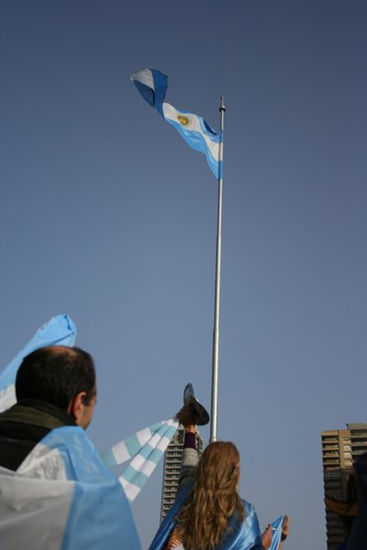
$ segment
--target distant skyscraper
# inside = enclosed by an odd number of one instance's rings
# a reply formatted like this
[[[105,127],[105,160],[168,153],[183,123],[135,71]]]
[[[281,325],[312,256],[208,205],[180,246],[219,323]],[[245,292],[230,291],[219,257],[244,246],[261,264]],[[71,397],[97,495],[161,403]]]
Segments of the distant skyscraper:
[[[175,499],[178,487],[181,465],[182,450],[183,448],[185,433],[183,426],[180,426],[166,450],[164,457],[163,482],[162,485],[161,513],[161,521],[163,520]],[[200,454],[201,453],[203,442],[199,432],[197,435],[197,448]]]
[[[333,430],[323,431],[321,435],[322,449],[324,489],[325,495],[336,500],[344,501],[348,499],[348,484],[349,478],[353,471],[354,464],[359,455],[367,452],[367,423],[360,423],[358,424],[347,424],[347,430]],[[338,515],[333,512],[326,507],[326,516],[327,546],[328,550],[336,550],[343,541],[346,535],[345,528]]]

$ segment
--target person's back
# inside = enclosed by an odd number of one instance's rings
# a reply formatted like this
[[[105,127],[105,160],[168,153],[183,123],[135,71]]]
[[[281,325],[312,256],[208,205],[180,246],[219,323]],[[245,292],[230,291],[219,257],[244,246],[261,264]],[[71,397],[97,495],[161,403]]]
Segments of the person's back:
[[[150,550],[188,550],[237,549],[246,550],[262,548],[261,536],[255,509],[251,504],[240,499],[237,490],[240,468],[238,450],[232,442],[214,442],[207,447],[200,459],[196,447],[195,428],[192,416],[183,408],[179,414],[179,419],[185,427],[185,438],[181,469],[179,492],[175,502],[160,527],[150,546]]]
[[[216,442],[209,445],[205,450],[199,462],[194,484],[186,502],[178,513],[177,521],[182,537],[183,546],[188,550],[195,548],[206,550],[218,547],[231,530],[236,531],[236,527],[241,525],[245,518],[244,505],[237,492],[240,468],[239,455],[238,450],[232,442]],[[258,526],[253,531],[253,543],[255,543],[259,533]]]
[[[276,535],[272,538],[273,529],[270,524],[261,536],[256,510],[252,504],[240,498],[237,491],[240,471],[240,463],[239,452],[232,442],[213,442],[208,445],[199,460],[196,444],[194,418],[184,406],[178,415],[179,420],[185,427],[185,438],[182,459],[179,489],[176,499],[159,528],[148,550],[260,550],[267,548],[281,550],[282,543],[288,535],[288,516],[281,517],[273,524]]]

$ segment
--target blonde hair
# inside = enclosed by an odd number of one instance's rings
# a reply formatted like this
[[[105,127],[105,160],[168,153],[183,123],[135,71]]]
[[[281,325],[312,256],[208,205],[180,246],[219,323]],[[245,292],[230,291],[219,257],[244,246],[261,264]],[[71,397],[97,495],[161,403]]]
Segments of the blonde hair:
[[[192,489],[185,504],[181,509],[178,515],[178,527],[185,550],[212,550],[221,543],[227,530],[230,517],[237,513],[242,522],[244,518],[244,509],[236,489],[239,479],[239,452],[232,442],[213,442],[206,448],[199,462],[196,478]]]

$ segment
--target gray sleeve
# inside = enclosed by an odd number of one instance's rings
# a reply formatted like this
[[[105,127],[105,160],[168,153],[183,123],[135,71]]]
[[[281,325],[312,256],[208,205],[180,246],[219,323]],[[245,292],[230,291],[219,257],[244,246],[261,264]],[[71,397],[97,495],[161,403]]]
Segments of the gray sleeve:
[[[192,483],[196,475],[197,466],[199,461],[199,454],[197,450],[192,448],[183,448],[181,466],[180,476],[179,483],[178,492],[180,492],[186,484],[190,482]]]

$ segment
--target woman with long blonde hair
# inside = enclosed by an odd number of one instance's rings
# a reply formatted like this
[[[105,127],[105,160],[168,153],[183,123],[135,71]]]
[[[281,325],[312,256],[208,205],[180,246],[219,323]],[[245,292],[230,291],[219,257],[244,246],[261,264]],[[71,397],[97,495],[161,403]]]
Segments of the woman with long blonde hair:
[[[179,512],[177,519],[178,529],[182,534],[183,547],[188,550],[200,549],[205,550],[217,547],[221,542],[228,529],[230,518],[236,516],[242,522],[245,516],[244,507],[237,492],[240,467],[238,450],[232,442],[216,442],[209,445],[205,450],[199,462],[194,484],[186,502]]]
[[[178,418],[185,428],[185,440],[178,497],[162,523],[151,545],[149,550],[251,550],[269,548],[272,540],[272,529],[269,525],[262,536],[260,532],[257,516],[253,505],[240,498],[237,492],[240,472],[240,457],[236,446],[230,442],[216,442],[209,444],[198,462],[198,454],[196,450],[196,429],[190,416],[186,411],[181,411]],[[286,538],[288,531],[288,517],[283,521],[282,540]],[[282,543],[271,547],[281,549]]]

